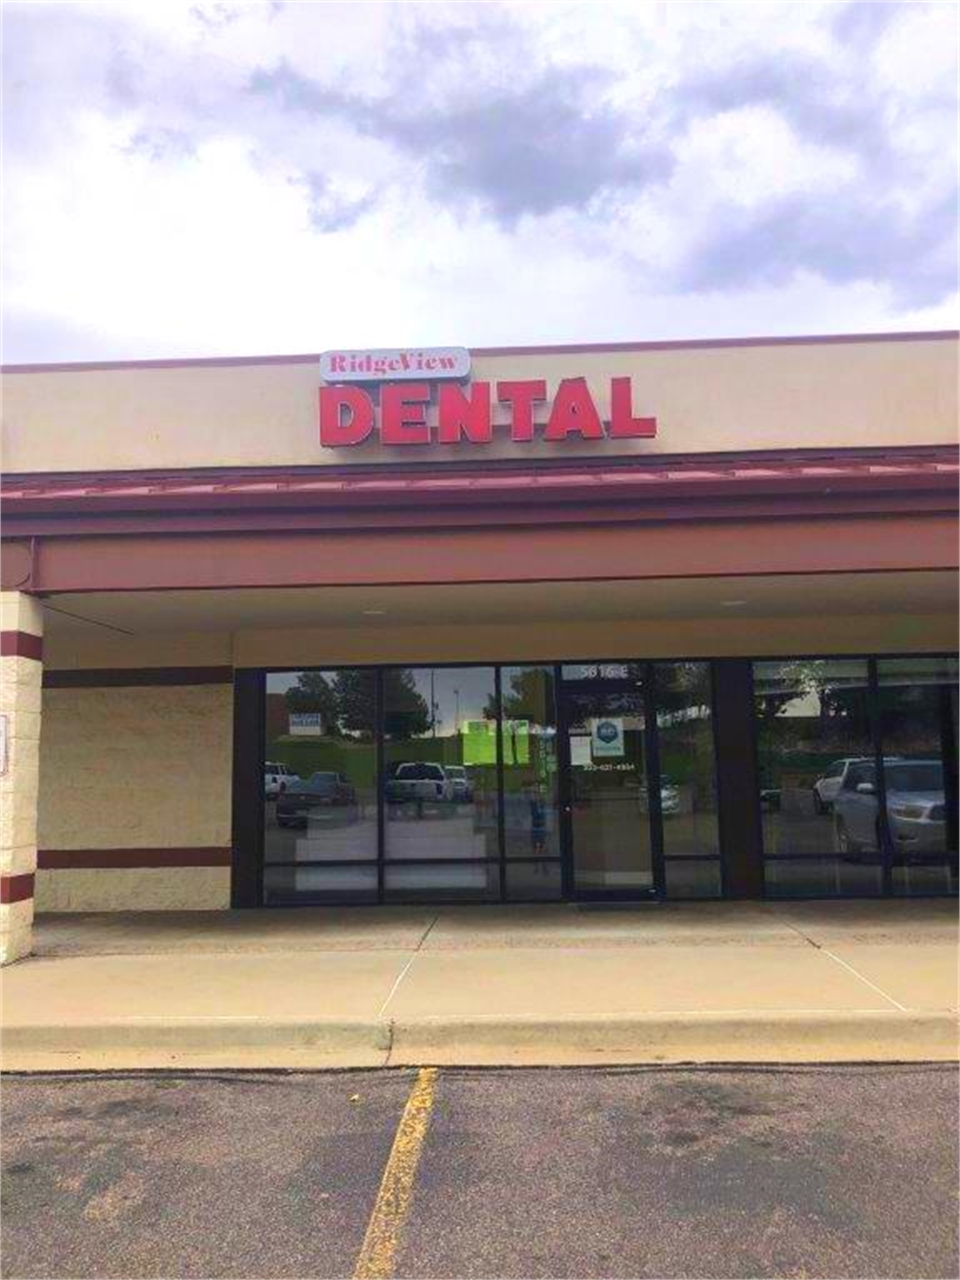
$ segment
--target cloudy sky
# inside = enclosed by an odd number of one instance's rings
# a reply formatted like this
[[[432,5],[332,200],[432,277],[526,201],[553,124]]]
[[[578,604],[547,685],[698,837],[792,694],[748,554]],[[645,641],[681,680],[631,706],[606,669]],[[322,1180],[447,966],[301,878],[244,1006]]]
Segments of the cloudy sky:
[[[957,7],[953,4],[484,4],[138,3],[3,5],[3,357],[7,362],[316,351],[335,345],[461,344],[483,345],[954,327],[957,323]]]

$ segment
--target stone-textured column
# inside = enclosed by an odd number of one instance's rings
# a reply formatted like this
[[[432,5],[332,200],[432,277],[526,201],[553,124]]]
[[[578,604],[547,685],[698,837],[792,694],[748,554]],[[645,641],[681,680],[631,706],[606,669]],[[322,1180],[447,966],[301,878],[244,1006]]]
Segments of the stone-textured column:
[[[0,964],[5,964],[31,953],[34,886],[37,858],[37,815],[41,702],[43,613],[37,601],[22,592],[0,592],[0,714],[4,719],[5,740],[0,783]]]

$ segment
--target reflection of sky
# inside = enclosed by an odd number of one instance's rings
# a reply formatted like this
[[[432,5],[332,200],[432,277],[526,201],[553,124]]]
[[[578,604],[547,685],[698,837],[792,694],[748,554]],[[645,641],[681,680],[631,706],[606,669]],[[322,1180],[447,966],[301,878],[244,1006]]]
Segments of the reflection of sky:
[[[434,706],[435,727],[438,734],[455,732],[464,721],[481,719],[488,702],[495,692],[493,668],[458,668],[454,669],[419,669],[414,672],[414,681],[417,689],[429,707],[432,699]]]
[[[435,726],[437,733],[453,733],[464,721],[484,718],[484,711],[495,690],[493,668],[420,668],[414,670],[414,684],[429,708],[432,698],[435,708]],[[267,693],[281,694],[298,685],[300,672],[274,672],[267,675]],[[321,673],[331,684],[336,671],[330,670]]]
[[[271,694],[285,693],[289,689],[298,684],[299,672],[275,672],[267,674],[267,692]]]

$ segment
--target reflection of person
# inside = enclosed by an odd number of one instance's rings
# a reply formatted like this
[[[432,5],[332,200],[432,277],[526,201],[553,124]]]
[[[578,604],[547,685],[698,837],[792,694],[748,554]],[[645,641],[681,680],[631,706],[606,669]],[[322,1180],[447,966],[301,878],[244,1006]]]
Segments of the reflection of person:
[[[533,853],[539,855],[545,853],[547,825],[547,813],[545,801],[538,787],[530,787],[530,807],[531,839]]]

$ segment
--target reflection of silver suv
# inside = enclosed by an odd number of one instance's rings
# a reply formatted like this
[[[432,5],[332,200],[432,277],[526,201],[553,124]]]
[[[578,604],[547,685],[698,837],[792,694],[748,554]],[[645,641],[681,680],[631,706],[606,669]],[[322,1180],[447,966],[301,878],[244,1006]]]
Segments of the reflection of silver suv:
[[[872,757],[842,758],[831,763],[825,771],[813,784],[814,806],[817,813],[823,814],[829,811],[838,794],[844,786],[844,781],[851,766],[871,762]]]
[[[465,767],[461,765],[445,765],[444,770],[453,787],[453,798],[456,802],[466,804],[473,803],[473,788]]]
[[[909,860],[911,856],[942,853],[945,849],[946,821],[943,767],[940,760],[889,758],[883,763],[889,828],[895,851],[900,857]],[[876,770],[873,762],[859,761],[852,764],[833,803],[835,840],[838,852],[849,855],[867,851],[875,853],[880,849],[879,801],[876,784]]]
[[[829,812],[838,794],[844,787],[848,772],[852,766],[873,763],[873,757],[861,756],[860,757],[842,758],[831,763],[825,771],[813,784],[814,806],[817,813],[822,814]],[[898,756],[887,756],[887,762],[902,759]]]

